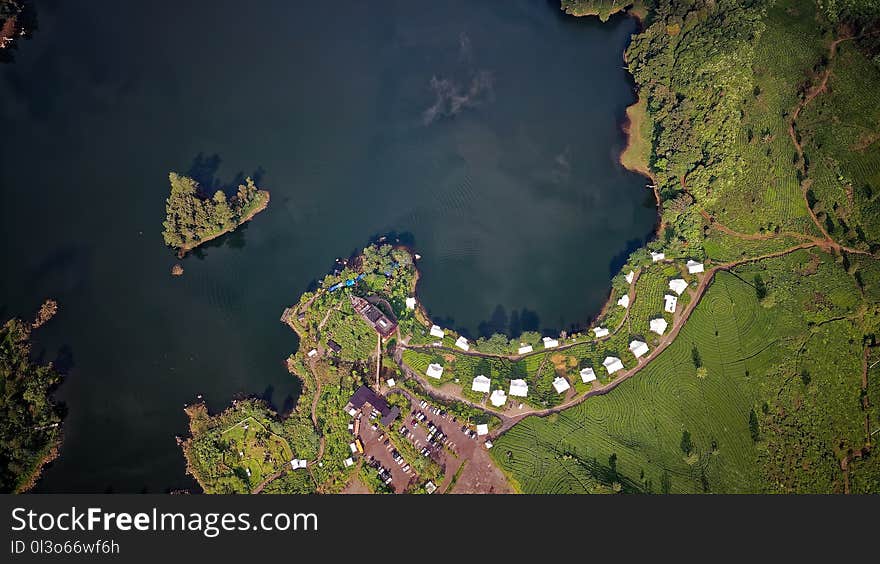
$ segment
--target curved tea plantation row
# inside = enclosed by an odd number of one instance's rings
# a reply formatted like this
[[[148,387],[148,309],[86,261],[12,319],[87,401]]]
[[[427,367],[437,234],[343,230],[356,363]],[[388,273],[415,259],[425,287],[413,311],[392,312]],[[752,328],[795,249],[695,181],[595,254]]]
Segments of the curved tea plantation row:
[[[673,344],[640,373],[611,392],[547,418],[527,418],[498,439],[490,453],[524,493],[647,492],[843,491],[840,461],[847,450],[864,445],[864,414],[859,403],[863,336],[849,296],[857,293],[854,280],[833,258],[825,253],[800,251],[781,258],[719,274]],[[754,275],[760,275],[767,288],[767,295],[759,300]]]

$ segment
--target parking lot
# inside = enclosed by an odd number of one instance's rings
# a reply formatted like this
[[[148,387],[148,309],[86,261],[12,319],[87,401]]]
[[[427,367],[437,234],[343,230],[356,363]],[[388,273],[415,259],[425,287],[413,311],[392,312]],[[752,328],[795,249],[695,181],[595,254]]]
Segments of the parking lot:
[[[416,477],[414,472],[403,464],[399,464],[395,459],[393,446],[388,438],[379,427],[374,429],[365,416],[358,432],[364,447],[364,459],[363,463],[371,466],[379,473],[380,479],[390,476],[392,481],[387,484],[396,493],[403,493]]]
[[[399,422],[399,430],[391,431],[395,434],[394,441],[386,435],[382,427],[376,423],[380,414],[374,409],[357,414],[352,426],[363,449],[363,459],[360,463],[368,466],[394,493],[403,493],[415,487],[424,485],[426,479],[417,475],[416,471],[410,466],[415,460],[405,460],[395,447],[394,442],[407,441],[415,447],[416,455],[428,457],[443,469],[442,483],[435,484],[437,493],[505,493],[511,491],[506,479],[493,464],[486,448],[485,437],[478,436],[474,425],[460,420],[440,406],[414,396],[401,388],[394,391],[402,395],[410,401],[409,414],[405,408]],[[353,456],[357,452],[353,442]],[[409,457],[414,456],[410,450]]]
[[[439,407],[410,396],[412,411],[403,424],[410,430],[408,437],[419,450],[429,448],[429,456],[444,468],[444,479],[438,488],[438,493],[506,493],[511,491],[506,479],[492,462],[485,447],[484,437],[478,437],[473,427],[459,420]],[[447,492],[452,481],[462,464],[466,464],[451,491]]]

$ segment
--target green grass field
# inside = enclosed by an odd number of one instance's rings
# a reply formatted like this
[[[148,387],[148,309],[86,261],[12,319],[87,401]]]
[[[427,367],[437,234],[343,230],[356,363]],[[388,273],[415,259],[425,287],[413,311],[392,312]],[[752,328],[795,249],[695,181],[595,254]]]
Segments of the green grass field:
[[[259,400],[247,399],[239,401],[223,412],[216,415],[209,415],[204,404],[195,404],[187,409],[192,437],[183,443],[189,471],[194,475],[206,493],[250,493],[268,478],[282,469],[294,458],[312,458],[316,449],[316,438],[296,414],[282,421],[269,407]],[[295,490],[301,492],[314,491],[314,486],[308,479]]]
[[[852,313],[853,280],[828,255],[819,255],[819,265],[807,251],[730,273],[721,272],[674,343],[648,367],[609,394],[593,398],[549,418],[528,418],[500,437],[490,453],[525,493],[644,492],[676,492],[841,491],[842,485],[839,459],[843,450],[864,443],[863,415],[857,404],[861,339],[857,326],[845,316]],[[758,270],[767,282],[770,294],[760,303],[750,281]],[[815,268],[815,273],[801,278],[798,292],[791,285],[797,272]],[[749,421],[753,410],[758,422],[758,441],[752,439]],[[692,355],[697,348],[704,372],[700,377]],[[686,453],[682,446],[682,435],[688,431],[692,446]],[[800,375],[806,369],[812,377],[806,385]]]
[[[221,441],[227,444],[228,448],[223,454],[223,464],[231,468],[233,473],[242,478],[246,477],[252,485],[260,484],[265,478],[276,472],[293,458],[293,453],[289,444],[285,439],[269,431],[263,423],[251,416],[225,430],[220,435]]]

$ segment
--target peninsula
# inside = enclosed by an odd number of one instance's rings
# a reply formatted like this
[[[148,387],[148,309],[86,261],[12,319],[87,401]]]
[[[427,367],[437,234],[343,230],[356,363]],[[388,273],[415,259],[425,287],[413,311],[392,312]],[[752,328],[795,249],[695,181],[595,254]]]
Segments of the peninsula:
[[[31,332],[46,323],[57,312],[57,304],[52,300],[46,300],[32,324],[19,319],[11,319],[0,327],[0,413],[0,493],[21,493],[33,487],[40,475],[44,466],[56,458],[61,441],[61,425],[62,410],[51,401],[51,391],[61,382],[61,376],[51,363],[41,365],[31,361]]]
[[[239,186],[236,194],[228,200],[224,190],[218,190],[210,197],[202,192],[198,182],[192,178],[171,172],[169,176],[171,194],[166,201],[166,218],[164,222],[163,237],[166,245],[177,250],[180,259],[190,251],[202,244],[232,231],[268,207],[270,192],[258,189],[251,178],[247,178],[244,184]]]
[[[625,55],[640,97],[628,113],[631,141],[622,164],[650,176],[660,215],[657,237],[632,253],[611,279],[611,290],[602,312],[576,332],[475,335],[433,322],[416,292],[419,273],[409,248],[379,243],[344,261],[280,317],[299,337],[299,349],[287,359],[288,370],[303,381],[299,406],[275,425],[290,425],[286,440],[303,440],[245,491],[285,491],[286,475],[301,472],[296,484],[316,492],[731,493],[872,493],[880,488],[880,459],[871,455],[880,412],[877,333],[880,329],[880,246],[877,208],[880,105],[860,103],[880,90],[880,16],[872,2],[836,6],[788,0],[742,4],[733,0],[652,3]],[[193,474],[242,472],[241,465],[223,466],[205,457]],[[568,12],[595,15],[599,2],[563,2]],[[243,411],[235,420],[211,419],[228,433],[247,416]],[[201,424],[193,426],[193,445],[207,439]]]

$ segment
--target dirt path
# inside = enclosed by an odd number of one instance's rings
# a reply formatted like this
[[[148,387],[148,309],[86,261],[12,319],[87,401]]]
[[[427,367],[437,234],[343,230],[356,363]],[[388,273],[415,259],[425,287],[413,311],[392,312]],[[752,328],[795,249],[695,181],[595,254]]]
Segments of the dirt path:
[[[523,419],[530,416],[537,416],[541,417],[557,413],[579,404],[591,397],[606,394],[630,378],[636,375],[665,350],[675,339],[699,303],[717,272],[726,271],[741,265],[786,255],[796,251],[823,246],[818,241],[809,241],[783,250],[754,257],[745,258],[715,266],[707,270],[694,291],[691,302],[686,306],[679,319],[675,322],[671,331],[662,337],[659,344],[633,368],[623,372],[614,380],[603,386],[595,387],[587,393],[568,400],[553,408],[541,409],[525,409],[512,415],[494,410],[466,399],[460,393],[436,389],[402,361],[402,349],[407,348],[419,348],[399,346],[394,355],[394,360],[407,376],[415,379],[428,395],[442,401],[458,401],[501,418],[501,425],[490,434],[490,438],[494,440]],[[487,355],[515,360],[521,359],[523,355]],[[583,343],[574,343],[569,345],[561,346],[556,350],[563,350]],[[634,288],[630,293],[635,295]]]
[[[869,402],[867,393],[868,385],[868,379],[869,363],[871,348],[866,346],[864,349],[862,361],[861,388],[863,393],[862,400],[863,406],[865,410],[865,445],[860,449],[844,456],[840,463],[844,478],[844,494],[851,494],[850,485],[849,466],[852,461],[859,459],[870,454],[872,449],[869,410]]]
[[[804,151],[797,132],[797,119],[804,108],[820,94],[826,91],[838,45],[845,41],[854,39],[857,37],[847,35],[833,41],[830,45],[826,67],[818,83],[810,89],[794,109],[789,120],[788,133],[795,147],[798,158],[798,169],[802,172],[801,190],[808,211],[813,222],[821,233],[825,241],[823,248],[832,249],[857,254],[862,254],[872,256],[870,252],[845,246],[839,243],[830,236],[825,227],[819,219],[810,205],[808,195],[812,182],[808,175],[804,158]]]
[[[794,231],[781,231],[778,233],[744,233],[736,231],[717,221],[716,218],[704,210],[698,211],[710,227],[735,238],[746,240],[771,240],[776,238],[785,236],[806,241],[810,241],[814,242],[819,246],[824,246],[828,243],[825,239]]]
[[[493,358],[517,361],[546,352],[545,348],[537,350],[530,353],[520,354],[489,353],[476,350],[465,351],[443,346],[434,346],[433,344],[411,345],[399,339],[397,349],[425,350],[438,351],[447,351],[462,355],[483,358]],[[609,339],[626,325],[629,319],[629,307],[616,327],[610,332],[609,336],[598,339],[588,339],[584,341],[577,341],[556,347],[551,350],[558,351],[565,350],[594,340],[599,342]],[[635,273],[628,293],[631,305],[637,297],[637,284],[641,271],[640,267]],[[601,317],[614,302],[609,297],[598,316]],[[395,353],[395,360],[400,356]],[[402,360],[396,364],[401,364]]]

